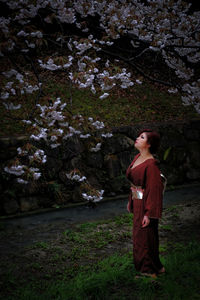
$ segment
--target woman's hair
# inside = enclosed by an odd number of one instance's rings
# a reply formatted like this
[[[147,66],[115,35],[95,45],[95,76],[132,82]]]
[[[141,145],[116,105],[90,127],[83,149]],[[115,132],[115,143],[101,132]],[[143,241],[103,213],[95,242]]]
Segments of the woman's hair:
[[[150,146],[149,150],[151,154],[155,154],[157,152],[160,145],[160,134],[157,132],[150,129],[144,129],[140,131],[139,135],[145,132],[147,136],[147,141],[150,145]]]

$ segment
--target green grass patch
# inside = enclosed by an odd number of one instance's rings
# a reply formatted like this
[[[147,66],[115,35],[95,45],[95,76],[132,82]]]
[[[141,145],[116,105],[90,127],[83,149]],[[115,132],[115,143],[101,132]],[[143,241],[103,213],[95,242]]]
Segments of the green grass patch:
[[[168,249],[168,245],[167,244],[163,244],[161,245],[160,243],[159,248],[159,252],[160,254],[167,253]]]
[[[183,119],[198,116],[193,107],[187,107],[183,106],[179,95],[171,95],[166,90],[157,88],[153,84],[145,83],[142,85],[137,85],[125,90],[116,89],[111,91],[110,96],[102,100],[99,99],[100,94],[93,95],[89,90],[78,89],[74,89],[69,90],[65,84],[55,83],[49,90],[48,85],[46,91],[51,97],[59,95],[61,98],[69,103],[72,96],[72,106],[68,105],[68,109],[70,109],[74,115],[79,113],[87,117],[92,117],[101,119],[110,126],[128,125],[146,121],[161,121],[171,119]]]
[[[173,205],[169,207],[165,210],[168,212],[176,212],[178,207],[176,206],[178,205]]]
[[[115,217],[114,222],[119,225],[126,224],[132,226],[133,219],[133,215],[131,214],[125,214]]]
[[[199,299],[199,284],[200,264],[199,260],[200,252],[200,244],[196,242],[192,242],[181,250],[177,250],[162,257],[162,260],[167,270],[166,274],[159,277],[155,280],[148,278],[143,278],[135,279],[136,272],[133,266],[132,258],[132,254],[120,255],[116,254],[104,259],[98,263],[81,270],[75,277],[68,281],[63,277],[61,281],[56,279],[48,281],[40,281],[29,283],[23,288],[19,286],[17,290],[5,299],[36,300],[50,299],[65,300],[105,299],[132,299],[147,300],[168,299],[172,300],[187,299]]]
[[[159,227],[162,231],[163,230],[172,231],[173,227],[172,229],[172,225],[169,224],[165,225],[160,224]]]
[[[70,88],[68,84],[62,78],[50,77],[44,78],[43,92],[39,102],[42,105],[48,104],[49,99],[53,101],[58,97],[60,97],[62,101],[67,103],[66,112],[70,110],[72,114],[81,114],[85,117],[92,117],[103,121],[110,127],[126,125],[132,125],[138,123],[149,121],[150,122],[170,120],[185,120],[193,118],[200,118],[192,106],[183,106],[180,95],[172,95],[167,92],[166,89],[161,89],[152,84],[146,83],[139,85],[135,85],[129,89],[123,90],[115,89],[111,91],[110,96],[102,100],[99,99],[100,94],[92,94],[89,90],[74,88]],[[36,94],[30,95],[20,96],[23,104],[22,109],[14,111],[7,112],[4,106],[0,106],[0,117],[1,135],[5,136],[7,135],[28,134],[28,127],[21,122],[20,119],[27,119],[31,112],[36,117],[36,111],[32,111],[35,105]]]
[[[95,228],[99,225],[98,224],[97,222],[89,223],[90,222],[82,224],[77,228],[81,229],[79,230],[84,233],[85,232],[90,232],[92,230],[97,229]]]
[[[48,249],[50,247],[48,243],[41,241],[42,242],[38,242],[33,245],[33,248],[35,248]]]

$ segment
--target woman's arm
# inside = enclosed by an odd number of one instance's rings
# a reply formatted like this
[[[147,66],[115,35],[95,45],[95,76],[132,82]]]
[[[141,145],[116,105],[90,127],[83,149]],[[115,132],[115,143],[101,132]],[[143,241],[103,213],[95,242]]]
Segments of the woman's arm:
[[[146,176],[144,194],[144,215],[148,217],[149,218],[161,218],[162,212],[162,205],[163,195],[162,190],[163,192],[163,186],[160,174],[160,171],[158,167],[155,162],[153,162],[147,166],[146,171]]]

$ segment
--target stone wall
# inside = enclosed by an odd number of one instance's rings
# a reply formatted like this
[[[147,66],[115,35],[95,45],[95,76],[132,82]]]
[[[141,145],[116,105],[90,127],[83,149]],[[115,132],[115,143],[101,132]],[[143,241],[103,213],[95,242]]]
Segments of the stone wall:
[[[129,190],[129,184],[126,179],[125,173],[128,166],[137,152],[134,148],[134,139],[140,129],[147,128],[155,129],[159,131],[162,139],[160,149],[158,154],[161,169],[168,179],[168,186],[174,186],[196,182],[200,180],[200,120],[193,120],[186,122],[174,122],[150,124],[138,124],[135,126],[128,126],[113,128],[113,137],[108,139],[104,139],[101,151],[95,153],[89,151],[83,142],[77,138],[73,138],[64,143],[61,147],[54,149],[45,149],[47,153],[47,163],[44,171],[45,177],[37,182],[31,183],[27,185],[19,185],[13,177],[6,174],[3,170],[8,163],[17,153],[16,149],[20,146],[27,140],[26,136],[15,138],[0,138],[0,147],[1,181],[0,188],[1,196],[0,209],[1,215],[7,215],[26,212],[45,208],[65,206],[70,203],[81,202],[81,193],[78,184],[72,182],[66,178],[66,173],[70,170],[76,168],[82,171],[88,179],[96,188],[105,190],[104,196],[109,197],[127,194]]]

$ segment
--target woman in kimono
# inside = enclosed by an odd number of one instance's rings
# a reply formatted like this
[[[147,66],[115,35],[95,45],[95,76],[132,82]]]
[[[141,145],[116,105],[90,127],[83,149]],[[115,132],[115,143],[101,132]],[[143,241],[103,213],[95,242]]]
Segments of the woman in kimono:
[[[144,129],[139,135],[135,142],[135,148],[139,151],[128,168],[126,174],[128,179],[131,183],[131,191],[127,208],[129,212],[133,212],[134,216],[133,221],[133,253],[135,269],[143,275],[155,277],[159,274],[164,273],[165,269],[161,263],[159,257],[158,219],[161,218],[162,211],[163,185],[156,159],[154,158],[153,154],[155,154],[158,149],[160,142],[160,137],[158,133],[152,130]]]

